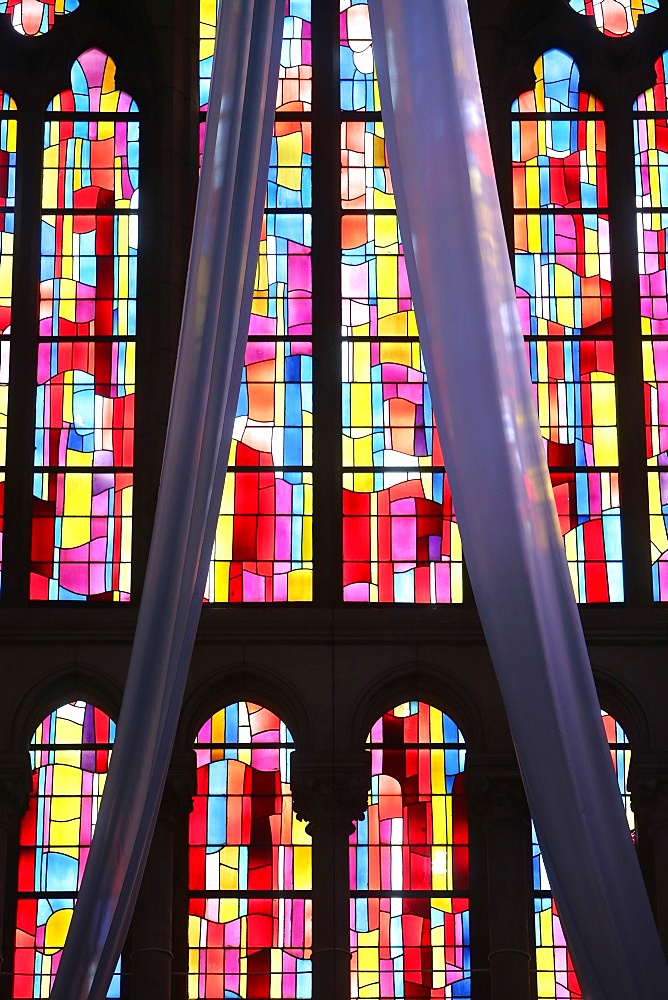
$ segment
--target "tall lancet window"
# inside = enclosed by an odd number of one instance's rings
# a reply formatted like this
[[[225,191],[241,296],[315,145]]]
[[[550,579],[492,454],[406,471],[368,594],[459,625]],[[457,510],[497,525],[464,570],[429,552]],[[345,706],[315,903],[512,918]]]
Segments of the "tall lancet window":
[[[131,97],[115,88],[115,64],[99,49],[89,49],[76,60],[72,69],[72,88],[55,97],[48,107],[45,129],[42,198],[40,302],[30,596],[39,600],[128,601],[130,593],[132,486],[133,479],[138,157],[138,109]]]
[[[646,440],[654,596],[656,600],[668,601],[668,289],[667,285],[668,189],[668,97],[666,78],[668,54],[664,54],[656,63],[657,84],[638,98],[634,105],[634,119],[638,221],[641,321],[645,390]]]
[[[423,702],[410,702],[385,713],[373,726],[367,744],[372,756],[372,783],[367,814],[350,840],[352,987],[353,1000],[398,1000],[407,997],[426,997],[443,1000],[471,997],[468,883],[468,830],[466,805],[463,794],[464,744],[462,734],[447,715]]]
[[[28,809],[20,826],[18,900],[14,963],[13,998],[33,998],[49,996],[67,934],[93,836],[115,734],[115,725],[104,712],[85,702],[73,702],[50,713],[37,728],[32,738],[30,748],[33,771],[33,787]],[[120,961],[107,996],[120,997]]]
[[[576,976],[555,903],[552,896],[535,830],[533,834],[533,874],[535,905],[536,960],[538,1000],[582,1000],[583,995]],[[630,796],[627,785],[631,754],[631,749],[625,732],[612,716],[602,711],[602,718],[621,795],[632,836],[635,829],[635,821],[630,802]]]
[[[10,96],[0,90],[0,586],[2,579],[2,542],[4,529],[5,473],[7,454],[7,427],[12,305],[12,268],[13,264],[16,156],[17,129],[16,124],[16,105]]]
[[[190,823],[190,900],[188,997],[214,1000],[225,998],[309,998],[311,994],[311,840],[305,831],[305,825],[294,817],[290,787],[290,759],[294,743],[286,727],[273,712],[249,702],[237,702],[216,713],[199,731],[195,746],[197,758],[197,791]]]
[[[461,543],[440,448],[405,265],[391,178],[387,163],[379,97],[375,75],[367,3],[354,0],[341,0],[340,33],[342,196],[341,254],[343,391],[343,544],[344,600],[364,602],[455,603],[463,601]]]
[[[535,63],[536,88],[520,96],[512,105],[512,122],[515,222],[515,264],[518,301],[559,520],[576,597],[580,602],[623,601],[621,538],[609,236],[607,202],[605,133],[600,102],[580,89],[578,68],[571,57],[559,50],[549,50]]]
[[[312,596],[312,362],[311,257],[311,0],[287,0],[265,212],[260,244],[248,340],[230,457],[206,594],[207,600],[219,602],[262,602],[309,601]],[[200,100],[203,137],[212,65],[216,12],[213,0],[202,0],[200,10]]]
[[[311,116],[311,34],[322,36],[332,22],[327,3],[311,5],[310,0],[287,0],[278,98],[265,223],[231,458],[206,596],[213,601],[292,601],[312,598],[311,493],[320,498],[318,530],[337,548],[330,563],[344,572],[328,584],[327,600],[359,602],[449,603],[462,601],[463,578],[461,544],[436,431],[403,258],[374,75],[367,3],[356,0],[340,0],[340,73],[324,83],[329,71],[319,64],[320,87]],[[200,107],[206,112],[216,11],[212,0],[201,0],[200,65]],[[312,434],[331,447],[331,462],[324,475],[321,443],[319,482],[312,479]],[[331,513],[343,509],[343,529],[322,529]],[[343,432],[337,442],[327,437],[327,428],[340,418]],[[317,136],[311,196],[311,123]],[[311,305],[320,318],[313,328],[314,375],[311,366]],[[319,270],[311,296],[311,248]],[[311,240],[311,208],[317,217]]]

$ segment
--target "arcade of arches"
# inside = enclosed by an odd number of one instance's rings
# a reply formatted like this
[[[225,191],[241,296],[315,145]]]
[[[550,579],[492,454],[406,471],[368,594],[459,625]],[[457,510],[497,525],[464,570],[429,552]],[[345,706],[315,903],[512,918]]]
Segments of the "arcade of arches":
[[[168,784],[130,931],[109,996],[182,1000],[187,997],[440,998],[554,1000],[581,996],[533,834],[511,738],[460,549],[403,269],[362,0],[289,0],[263,242],[228,485]],[[193,0],[0,2],[0,464],[2,544],[0,758],[0,998],[48,996],[85,858],[118,716],[150,540],[187,267],[215,3]],[[668,8],[654,2],[601,4],[580,0],[469,0],[498,182],[558,511],[617,775],[661,937],[668,950],[668,533],[668,328],[666,242]]]

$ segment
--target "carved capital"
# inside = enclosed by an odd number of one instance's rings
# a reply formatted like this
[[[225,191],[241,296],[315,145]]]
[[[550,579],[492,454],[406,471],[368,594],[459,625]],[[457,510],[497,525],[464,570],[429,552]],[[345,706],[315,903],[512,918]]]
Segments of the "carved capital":
[[[668,826],[668,762],[638,760],[634,757],[630,768],[628,785],[631,796],[631,807],[637,818],[642,829],[650,833]]]
[[[174,753],[171,760],[163,794],[160,810],[160,815],[163,820],[173,822],[182,817],[189,815],[193,808],[193,799],[197,789],[196,762],[195,750],[179,753]]]
[[[371,755],[367,752],[339,755],[333,758],[325,755],[301,754],[297,751],[291,757],[291,782],[294,808],[298,818],[307,821],[310,828],[324,823],[330,828],[333,823],[345,827],[350,834],[354,831],[354,820],[363,818],[367,808],[371,776]]]
[[[6,830],[14,823],[22,817],[27,808],[30,794],[32,789],[32,776],[29,752],[0,755],[0,828]]]
[[[465,786],[470,811],[478,813],[489,825],[512,822],[525,819],[529,814],[523,783],[517,767],[505,762],[477,760],[467,764]]]

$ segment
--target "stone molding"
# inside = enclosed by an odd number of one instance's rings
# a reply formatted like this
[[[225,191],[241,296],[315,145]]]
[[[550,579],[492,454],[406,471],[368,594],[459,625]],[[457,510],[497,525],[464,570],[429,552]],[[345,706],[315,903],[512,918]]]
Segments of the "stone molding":
[[[172,754],[164,790],[159,815],[161,819],[173,822],[184,816],[188,816],[193,811],[193,799],[197,790],[196,756],[194,750]]]
[[[529,810],[520,773],[516,764],[503,760],[489,760],[471,757],[467,762],[465,773],[465,788],[469,810],[481,816],[487,823],[492,824],[521,820],[529,817]]]
[[[631,807],[644,831],[653,832],[660,828],[668,827],[668,761],[664,755],[650,755],[634,752],[629,773],[628,785],[631,796]]]
[[[7,830],[22,817],[28,806],[29,797],[32,790],[32,772],[29,752],[13,753],[0,755],[0,828]]]
[[[354,821],[363,818],[367,809],[371,775],[371,755],[366,751],[335,756],[311,754],[302,754],[296,751],[291,758],[291,783],[294,808],[298,819],[307,821],[310,827],[321,824],[345,826],[350,834],[354,831]]]

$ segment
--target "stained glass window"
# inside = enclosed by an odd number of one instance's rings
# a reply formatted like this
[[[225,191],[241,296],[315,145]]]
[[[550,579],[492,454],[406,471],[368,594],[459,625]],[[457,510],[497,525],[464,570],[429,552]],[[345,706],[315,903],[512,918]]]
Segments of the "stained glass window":
[[[649,511],[652,554],[654,596],[656,600],[668,601],[668,319],[666,247],[668,232],[668,124],[666,71],[668,53],[656,62],[657,84],[639,97],[634,106],[634,118],[640,285],[641,322],[645,387],[646,450],[648,463]]]
[[[197,790],[190,822],[190,901],[188,997],[214,1000],[225,997],[264,998],[307,998],[311,996],[311,841],[302,822],[294,817],[290,787],[290,760],[294,742],[287,728],[272,712],[253,703],[238,702],[216,713],[199,731],[195,747],[197,758]]]
[[[31,594],[32,599],[129,600],[130,578],[135,359],[138,149],[137,106],[128,95],[115,89],[115,64],[99,49],[88,49],[72,66],[72,89],[57,96],[47,108],[44,149],[41,239],[40,311],[37,383]]]
[[[287,0],[265,215],[262,230],[248,342],[229,465],[205,598],[211,601],[282,602],[312,599],[312,464],[311,167],[311,71],[310,0]],[[201,0],[200,97],[203,116],[207,106],[213,51],[216,10],[212,0]]]
[[[33,770],[33,787],[28,809],[21,822],[19,845],[19,873],[13,997],[18,998],[48,997],[58,967],[94,831],[115,734],[115,725],[104,712],[85,702],[72,702],[50,713],[37,728],[31,740],[30,752]],[[120,965],[119,961],[107,997],[120,997]]]
[[[515,265],[518,302],[554,494],[576,598],[581,602],[623,601],[623,593],[614,359],[612,337],[611,265],[607,209],[605,132],[600,102],[580,89],[578,68],[570,56],[558,50],[549,50],[535,63],[536,88],[520,96],[512,105],[512,124],[515,224]]]
[[[367,3],[354,0],[340,0],[340,84],[342,115],[342,232],[343,514],[344,600],[368,602],[446,603],[462,601],[462,563],[461,542],[441,453],[410,294],[386,152],[373,60]]]
[[[423,702],[410,702],[385,713],[373,726],[367,744],[372,754],[372,780],[367,815],[350,839],[352,997],[373,1000],[410,997],[470,998],[470,959],[468,881],[468,836],[466,806],[463,794],[464,743],[461,733],[447,715]]]
[[[621,37],[631,34],[637,26],[639,15],[657,11],[659,4],[659,0],[569,0],[570,7],[579,13],[594,19],[597,28],[606,35],[614,37]]]
[[[582,1000],[582,994],[568,949],[555,902],[551,895],[550,888],[535,830],[533,828],[533,869],[535,920],[537,980],[538,986],[537,1000]],[[630,829],[633,835],[635,824],[627,785],[631,754],[630,746],[625,732],[612,716],[602,711],[602,718],[619,787]]]
[[[365,0],[340,0],[340,85],[341,107],[343,111],[372,112],[380,112],[380,104],[374,62],[368,6]]]
[[[0,0],[0,13],[6,13],[10,15],[12,24],[16,31],[22,34],[34,36],[45,34],[53,27],[55,16],[68,13],[77,9],[79,5],[79,0]]]
[[[8,95],[0,91],[0,585],[2,580],[2,547],[4,522],[5,470],[6,460],[11,318],[12,274],[14,239],[15,178],[16,168],[16,105]]]

